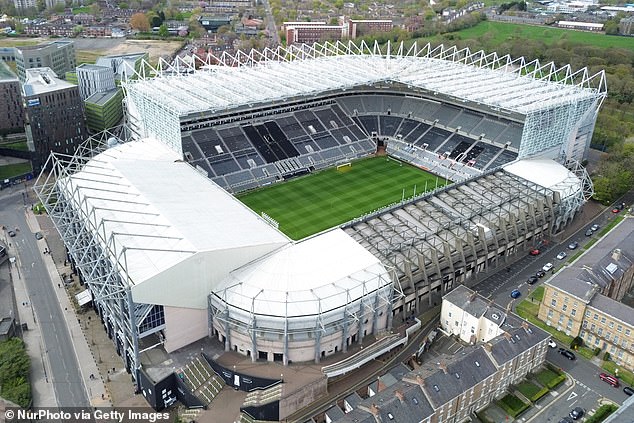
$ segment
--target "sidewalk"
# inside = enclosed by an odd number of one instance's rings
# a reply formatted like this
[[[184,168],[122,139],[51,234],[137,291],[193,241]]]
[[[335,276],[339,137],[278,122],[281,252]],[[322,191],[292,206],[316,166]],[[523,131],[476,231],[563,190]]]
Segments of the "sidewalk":
[[[90,403],[94,407],[113,407],[105,386],[105,382],[100,375],[98,367],[87,340],[80,320],[76,314],[72,303],[63,284],[61,273],[70,273],[70,269],[63,266],[57,267],[50,254],[43,254],[44,249],[48,247],[46,237],[38,241],[39,249],[54,287],[58,302],[63,310],[63,315],[72,340],[74,349],[80,372]],[[41,231],[39,223],[31,210],[27,208],[25,212],[27,224],[33,233]],[[16,301],[21,304],[19,297]],[[61,404],[67,406],[73,404]]]

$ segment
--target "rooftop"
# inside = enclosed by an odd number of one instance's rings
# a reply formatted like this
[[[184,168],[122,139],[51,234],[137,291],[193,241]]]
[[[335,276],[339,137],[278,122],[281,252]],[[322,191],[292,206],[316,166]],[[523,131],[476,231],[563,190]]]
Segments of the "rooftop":
[[[38,68],[26,69],[26,80],[23,86],[23,91],[25,96],[30,96],[37,95],[75,87],[77,86],[61,79],[59,79],[53,70],[47,67],[44,68]]]
[[[556,288],[576,297],[586,303],[590,302],[597,291],[632,265],[632,258],[634,258],[634,219],[626,218],[616,227],[584,254],[578,258],[575,262],[558,273],[546,283]],[[619,250],[619,254],[615,254],[615,250]]]
[[[605,75],[601,72],[589,77],[585,69],[574,73],[565,67],[554,73],[555,64],[541,64],[537,61],[529,62],[523,58],[513,59],[509,56],[499,57],[495,54],[450,48],[414,45],[409,51],[385,53],[369,47],[343,43],[327,44],[321,45],[283,48],[235,56],[209,57],[209,65],[195,71],[191,64],[177,62],[177,68],[164,63],[163,70],[157,69],[159,77],[125,82],[129,93],[166,106],[180,116],[207,111],[215,111],[246,107],[351,88],[376,84],[399,83],[422,91],[474,102],[497,109],[526,114],[538,110],[545,110],[586,99],[599,99],[605,97]],[[184,66],[193,73],[182,72]]]
[[[608,314],[614,318],[633,327],[634,327],[634,309],[620,302],[614,300],[606,296],[598,294],[592,299],[589,305],[603,312]]]
[[[115,88],[105,92],[99,92],[95,93],[86,99],[85,102],[88,103],[96,104],[101,106],[105,104],[118,94],[121,88]]]
[[[454,289],[443,297],[443,299],[455,305],[471,315],[478,318],[483,316],[489,308],[491,302],[486,300],[475,292],[463,285],[460,285]]]

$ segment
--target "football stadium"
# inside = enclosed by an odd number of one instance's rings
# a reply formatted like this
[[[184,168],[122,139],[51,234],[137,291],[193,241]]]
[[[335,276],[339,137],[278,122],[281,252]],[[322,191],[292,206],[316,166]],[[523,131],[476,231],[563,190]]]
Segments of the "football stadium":
[[[281,363],[320,362],[374,335],[383,344],[367,353],[378,355],[403,342],[390,332],[395,322],[425,310],[453,287],[474,284],[480,276],[508,263],[566,227],[592,193],[592,184],[579,162],[585,160],[597,115],[606,93],[605,76],[538,61],[441,46],[369,45],[337,42],[208,57],[195,63],[161,62],[147,74],[137,74],[123,83],[126,96],[126,126],[91,137],[73,157],[53,153],[35,188],[64,241],[73,264],[92,295],[92,303],[137,385],[144,369],[139,352],[158,347],[170,353],[208,336],[252,361]],[[368,361],[342,363],[332,374],[346,373]],[[225,383],[233,383],[232,371],[225,371]],[[191,392],[202,384],[190,383]]]

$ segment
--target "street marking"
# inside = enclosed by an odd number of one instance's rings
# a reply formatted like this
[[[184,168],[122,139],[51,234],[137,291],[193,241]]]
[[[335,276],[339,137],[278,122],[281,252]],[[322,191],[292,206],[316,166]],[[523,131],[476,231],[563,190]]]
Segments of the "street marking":
[[[579,395],[573,391],[569,396],[567,400],[568,401],[569,401],[577,397]]]

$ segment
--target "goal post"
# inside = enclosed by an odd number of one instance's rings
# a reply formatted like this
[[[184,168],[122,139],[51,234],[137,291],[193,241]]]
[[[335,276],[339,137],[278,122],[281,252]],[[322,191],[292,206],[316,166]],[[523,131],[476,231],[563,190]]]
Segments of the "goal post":
[[[351,161],[346,163],[338,164],[336,168],[338,172],[346,172],[350,170],[352,165]]]

